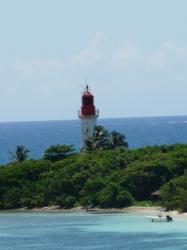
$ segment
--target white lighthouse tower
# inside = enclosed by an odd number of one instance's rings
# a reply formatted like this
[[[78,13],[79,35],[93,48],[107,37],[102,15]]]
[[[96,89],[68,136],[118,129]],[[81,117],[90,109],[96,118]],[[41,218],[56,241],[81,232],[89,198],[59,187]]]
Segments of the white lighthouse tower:
[[[94,97],[92,93],[90,91],[88,85],[87,85],[85,90],[83,93],[82,98],[82,102],[81,111],[79,111],[79,117],[81,120],[81,127],[82,139],[82,143],[81,145],[83,150],[85,147],[85,142],[89,139],[93,137],[93,135],[94,129],[97,123],[97,119],[99,115],[99,111],[97,110],[96,109],[94,105]]]

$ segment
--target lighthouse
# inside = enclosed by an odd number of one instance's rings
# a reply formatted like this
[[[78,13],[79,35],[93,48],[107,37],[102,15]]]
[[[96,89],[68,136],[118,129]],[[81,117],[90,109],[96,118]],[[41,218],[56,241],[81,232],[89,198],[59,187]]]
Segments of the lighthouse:
[[[92,93],[90,91],[88,85],[87,85],[82,95],[82,104],[81,109],[79,112],[79,117],[81,121],[81,133],[82,139],[81,148],[84,149],[86,145],[86,141],[92,138],[93,136],[94,129],[97,123],[97,119],[99,115],[99,111],[97,110],[96,109],[94,105],[94,97]]]

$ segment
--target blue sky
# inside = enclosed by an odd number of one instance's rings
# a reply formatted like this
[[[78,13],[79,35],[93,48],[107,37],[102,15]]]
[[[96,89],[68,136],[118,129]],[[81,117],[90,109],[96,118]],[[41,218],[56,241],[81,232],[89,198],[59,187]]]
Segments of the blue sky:
[[[31,0],[0,0],[0,121],[16,121],[76,119],[85,77],[95,95],[95,102],[100,111],[101,117],[130,117],[170,115],[185,115],[187,104],[187,36],[186,28],[187,18],[186,12],[187,8],[187,1],[183,0],[127,0]]]

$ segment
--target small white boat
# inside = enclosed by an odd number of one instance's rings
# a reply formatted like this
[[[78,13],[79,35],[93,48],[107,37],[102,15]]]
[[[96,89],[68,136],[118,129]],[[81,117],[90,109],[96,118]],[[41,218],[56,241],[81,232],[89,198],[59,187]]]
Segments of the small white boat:
[[[147,218],[151,220],[153,222],[172,222],[173,220],[171,216],[167,215],[165,216],[160,215],[156,216],[147,216]]]

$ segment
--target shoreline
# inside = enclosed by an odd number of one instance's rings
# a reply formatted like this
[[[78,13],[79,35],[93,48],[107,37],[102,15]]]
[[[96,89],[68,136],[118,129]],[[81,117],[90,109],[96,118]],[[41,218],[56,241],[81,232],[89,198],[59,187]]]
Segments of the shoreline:
[[[84,213],[103,214],[123,213],[134,214],[145,215],[152,216],[156,216],[160,214],[162,214],[162,216],[169,215],[173,217],[175,217],[175,216],[187,219],[187,213],[180,213],[177,211],[164,211],[162,207],[156,206],[157,207],[145,206],[133,206],[122,208],[97,208],[97,207],[92,210],[87,212],[84,207],[76,207],[68,209],[61,208],[58,206],[47,206],[49,207],[36,208],[30,209],[26,208],[12,209],[0,210],[0,214],[8,212],[8,213],[15,212],[21,213],[28,212],[32,212],[30,213],[37,212],[42,212],[69,213]]]

